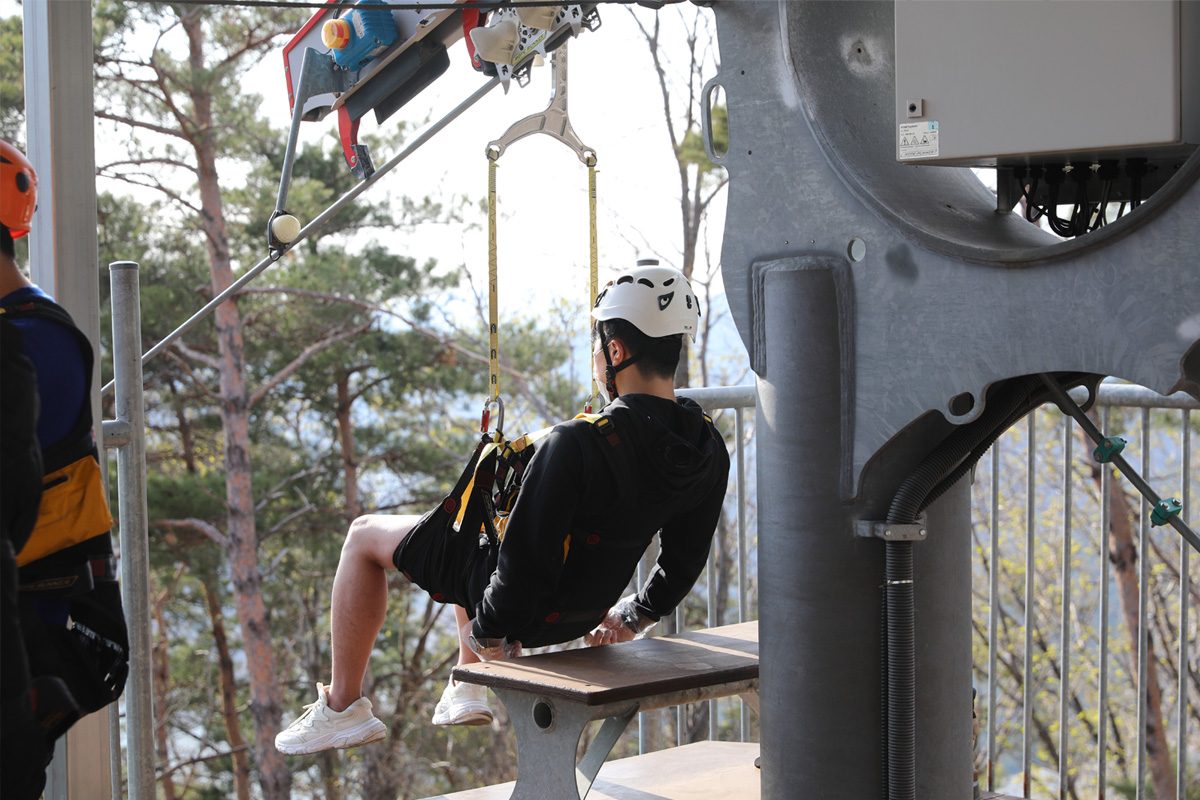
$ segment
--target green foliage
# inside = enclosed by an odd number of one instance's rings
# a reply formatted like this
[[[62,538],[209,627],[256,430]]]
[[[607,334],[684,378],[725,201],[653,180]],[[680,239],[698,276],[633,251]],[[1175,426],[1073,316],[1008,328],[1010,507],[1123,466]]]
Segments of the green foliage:
[[[20,15],[0,19],[0,139],[8,141],[24,151],[24,74],[23,51],[23,21]]]
[[[694,127],[688,129],[681,144],[677,147],[677,157],[683,163],[697,166],[701,179],[712,173],[724,170],[710,161],[705,150],[702,131]],[[727,152],[729,144],[728,131],[728,109],[723,103],[712,108],[712,142],[715,153],[720,154]]]

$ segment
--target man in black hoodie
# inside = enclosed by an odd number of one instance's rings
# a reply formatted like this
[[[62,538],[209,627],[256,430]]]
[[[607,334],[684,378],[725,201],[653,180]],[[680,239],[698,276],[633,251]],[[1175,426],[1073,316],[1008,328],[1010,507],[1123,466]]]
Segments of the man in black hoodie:
[[[420,525],[425,518],[373,515],[356,519],[348,533],[334,581],[331,620],[333,659],[331,685],[318,685],[318,700],[275,739],[280,752],[298,754],[371,743],[385,737],[386,729],[361,693],[361,683],[386,610],[386,570],[398,569],[440,601],[454,603],[460,628],[460,663],[519,655],[522,648],[567,642],[583,636],[589,646],[630,640],[669,613],[685,597],[704,568],[726,490],[729,460],[723,439],[695,402],[674,395],[673,380],[684,334],[694,337],[700,314],[699,303],[685,277],[678,270],[650,265],[622,275],[603,290],[593,310],[594,373],[611,402],[604,408],[605,428],[583,419],[561,423],[537,444],[499,546],[481,543],[477,531],[447,532]],[[435,713],[434,724],[483,724],[491,721],[484,687],[449,682]],[[637,593],[618,600],[654,535],[661,531],[661,550],[655,569]]]

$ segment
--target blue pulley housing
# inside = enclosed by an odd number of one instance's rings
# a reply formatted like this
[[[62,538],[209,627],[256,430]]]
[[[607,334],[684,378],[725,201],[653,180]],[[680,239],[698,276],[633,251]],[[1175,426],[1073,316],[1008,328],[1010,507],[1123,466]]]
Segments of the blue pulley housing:
[[[382,0],[359,0],[357,6],[342,17],[350,25],[350,42],[342,49],[333,51],[335,61],[338,66],[351,71],[357,71],[398,39],[398,33],[391,11],[386,8],[368,8],[372,5],[383,5]]]

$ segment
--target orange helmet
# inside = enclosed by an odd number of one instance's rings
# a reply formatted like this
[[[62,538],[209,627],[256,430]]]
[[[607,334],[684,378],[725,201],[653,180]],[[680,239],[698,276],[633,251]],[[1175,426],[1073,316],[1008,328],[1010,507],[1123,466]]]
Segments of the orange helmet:
[[[36,195],[37,177],[32,165],[22,153],[8,142],[0,140],[0,225],[7,227],[15,240],[29,233],[31,219],[36,207]]]

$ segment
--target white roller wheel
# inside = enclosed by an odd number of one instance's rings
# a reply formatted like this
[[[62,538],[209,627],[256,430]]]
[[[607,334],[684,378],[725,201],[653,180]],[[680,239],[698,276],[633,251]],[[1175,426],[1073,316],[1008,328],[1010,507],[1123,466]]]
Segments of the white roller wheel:
[[[301,229],[301,225],[298,219],[291,215],[282,215],[275,218],[271,223],[271,229],[274,236],[281,242],[286,244],[294,241],[298,236]]]

